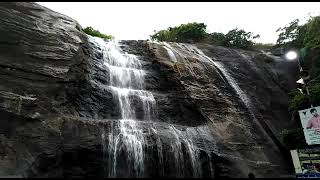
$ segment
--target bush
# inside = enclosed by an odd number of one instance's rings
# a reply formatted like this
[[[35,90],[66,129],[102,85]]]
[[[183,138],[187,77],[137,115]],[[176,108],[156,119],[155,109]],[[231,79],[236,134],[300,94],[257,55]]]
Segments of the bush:
[[[198,42],[202,40],[206,37],[207,33],[206,32],[206,25],[203,23],[199,23],[193,22],[195,23],[180,24],[182,25],[171,28],[173,27],[170,27],[166,30],[161,30],[150,36],[152,40],[166,41],[179,42],[190,42],[190,41],[194,42]]]
[[[303,42],[306,48],[310,50],[320,49],[320,16],[316,16],[318,17],[312,17],[305,26],[305,33],[304,40]]]
[[[294,112],[298,111],[298,110],[307,108],[309,104],[309,100],[307,96],[304,94],[299,93],[301,92],[295,91],[294,92],[290,92],[289,95],[290,99],[289,104],[289,111],[293,113]]]
[[[310,108],[310,102],[315,106],[319,106],[320,104],[320,83],[316,83],[318,84],[311,85],[308,87],[310,94],[310,101],[306,94],[301,94],[300,92],[296,91],[289,93],[290,100],[289,105],[289,111],[294,112],[303,109]]]
[[[285,146],[288,150],[300,148],[306,147],[307,146],[304,135],[303,128],[301,127],[302,128],[290,129],[284,129],[280,134],[281,141],[282,141]]]
[[[257,35],[253,35],[253,33],[251,32],[247,32],[242,29],[240,29],[240,30],[236,28],[231,30],[225,35],[226,41],[226,46],[229,47],[234,47],[244,49],[252,49],[254,43],[252,40],[261,36]]]
[[[271,51],[275,45],[276,44],[268,43],[267,44],[261,43],[257,43],[253,45],[253,49],[256,50],[258,50]]]
[[[304,109],[310,108],[310,102],[315,106],[320,106],[320,84],[319,80],[320,74],[320,32],[320,16],[315,17],[310,17],[307,23],[299,26],[299,20],[295,20],[291,22],[283,28],[279,28],[277,32],[280,32],[277,42],[276,46],[287,50],[291,49],[295,49],[300,51],[299,55],[300,61],[304,69],[309,71],[310,75],[310,82],[307,84],[310,94],[309,98],[304,91],[304,95],[297,91],[290,92],[289,94],[290,99],[289,104],[289,110],[291,114],[295,119],[299,118],[297,111]],[[304,138],[303,132],[302,128],[298,129],[285,130],[282,135],[284,144],[288,147],[293,148],[302,147],[306,145]]]
[[[307,23],[303,24],[304,25],[299,25],[299,20],[297,19],[291,22],[283,28],[279,28],[276,32],[280,32],[277,42],[276,46],[281,47],[287,50],[292,48],[297,49],[304,49],[307,55],[307,59],[313,59],[312,55],[319,54],[314,52],[320,51],[320,16],[315,16],[317,17],[310,17],[310,18]],[[318,56],[317,59],[319,58]]]
[[[247,32],[241,29],[239,31],[237,28],[230,31],[226,34],[215,32],[210,34],[206,32],[206,25],[203,23],[198,23],[194,22],[194,23],[181,24],[180,26],[170,27],[165,30],[155,31],[155,33],[149,37],[153,40],[163,41],[180,42],[192,42],[190,43],[199,42],[204,42],[222,46],[239,48],[244,49],[251,49],[254,43],[253,44],[252,40],[259,37],[259,35],[254,36],[252,32]]]
[[[209,36],[208,39],[209,43],[212,43],[216,45],[225,46],[227,45],[227,43],[225,35],[223,33],[219,33],[215,32],[208,35]]]
[[[300,32],[300,30],[301,26],[297,25],[299,24],[299,19],[295,19],[295,20],[291,22],[287,25],[284,27],[280,28],[275,32],[280,32],[277,41],[277,45],[283,45],[281,46],[288,45],[294,44],[294,40],[295,42],[298,38],[299,40],[299,35],[305,36]],[[298,43],[297,43],[296,43],[298,47],[302,45]]]
[[[282,32],[280,34],[277,42],[278,44],[288,48],[289,47],[299,48],[300,50],[304,50],[305,55],[300,53],[301,59],[305,64],[308,60],[311,66],[309,70],[311,79],[317,83],[309,86],[310,95],[310,99],[313,105],[316,106],[320,105],[320,82],[315,81],[317,77],[320,73],[319,53],[320,53],[320,16],[315,17],[311,17],[306,24],[302,25],[298,25],[298,20],[293,21],[287,26],[283,28],[280,28]],[[298,92],[293,92],[289,94],[291,98],[289,105],[289,110],[292,112],[310,107],[309,100],[307,96]]]
[[[86,28],[82,30],[87,34],[93,36],[102,38],[107,39],[112,39],[113,37],[113,36],[100,33],[98,30],[96,30],[89,26],[90,27],[86,27]]]

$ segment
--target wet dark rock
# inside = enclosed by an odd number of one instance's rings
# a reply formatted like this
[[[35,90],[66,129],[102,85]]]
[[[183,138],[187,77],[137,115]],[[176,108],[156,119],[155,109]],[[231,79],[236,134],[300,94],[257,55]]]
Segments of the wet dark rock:
[[[112,165],[103,159],[107,152],[103,150],[103,133],[119,132],[118,124],[122,113],[117,98],[109,87],[110,71],[104,64],[102,49],[94,43],[81,31],[81,27],[75,20],[50,10],[35,3],[0,3],[0,141],[0,176],[17,177],[106,177]],[[130,96],[136,114],[138,126],[142,129],[145,139],[144,145],[145,157],[145,177],[172,177],[181,176],[194,177],[191,159],[188,153],[192,144],[199,150],[198,162],[201,167],[203,177],[247,177],[250,171],[257,177],[290,176],[293,172],[289,170],[291,161],[284,158],[285,154],[278,143],[280,130],[288,126],[287,97],[286,93],[293,85],[295,79],[290,76],[292,68],[282,69],[288,64],[275,61],[260,60],[265,57],[256,53],[200,44],[196,46],[210,57],[224,64],[239,85],[252,101],[257,122],[254,121],[247,108],[219,70],[206,60],[199,58],[197,51],[184,52],[185,58],[179,57],[185,62],[178,65],[173,64],[164,48],[146,41],[121,41],[122,51],[136,55],[141,61],[142,67],[147,73],[145,77],[145,90],[152,92],[156,101],[151,122],[144,119],[142,102],[137,96]],[[178,166],[173,162],[175,150],[171,146],[178,141],[174,135],[173,126],[181,135],[180,139],[184,163]],[[158,142],[162,144],[163,159],[162,164],[153,162],[160,162]],[[118,168],[119,176],[124,177],[128,176],[126,168]],[[126,166],[124,158],[118,166]],[[193,141],[189,145],[185,140]],[[129,176],[135,174],[130,171]]]

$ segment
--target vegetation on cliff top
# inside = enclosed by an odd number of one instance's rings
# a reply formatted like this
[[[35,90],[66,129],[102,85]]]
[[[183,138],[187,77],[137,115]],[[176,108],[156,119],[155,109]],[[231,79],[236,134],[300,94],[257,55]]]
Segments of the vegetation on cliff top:
[[[108,35],[101,33],[97,30],[96,30],[93,28],[89,26],[90,27],[86,27],[86,28],[82,30],[87,34],[93,36],[102,38],[107,39],[112,39],[113,37],[112,35]]]
[[[299,25],[299,20],[297,19],[291,22],[283,28],[279,28],[278,32],[280,32],[277,42],[276,46],[281,47],[287,50],[290,49],[295,49],[301,51],[299,60],[304,69],[309,71],[311,81],[308,85],[311,94],[310,101],[314,103],[320,102],[320,54],[320,15],[315,17],[311,17],[304,25]],[[297,91],[291,92],[290,110],[293,111],[304,108],[307,108],[306,103],[307,97],[303,94]]]
[[[200,43],[206,43],[235,48],[250,50],[271,50],[277,48],[282,48],[286,51],[292,49],[300,51],[300,60],[301,64],[305,70],[309,71],[311,81],[308,85],[310,93],[310,97],[295,90],[289,93],[290,100],[289,105],[289,111],[293,117],[298,118],[298,110],[310,108],[310,102],[315,106],[320,106],[320,25],[320,16],[315,17],[311,17],[305,24],[299,25],[300,21],[297,19],[280,28],[276,31],[279,35],[276,44],[272,44],[254,43],[253,40],[260,37],[259,35],[255,35],[251,32],[246,32],[245,30],[236,28],[231,30],[226,34],[219,32],[208,33],[206,28],[208,27],[203,23],[188,23],[158,31],[155,31],[153,35],[150,36],[152,40],[175,42]],[[288,147],[293,148],[290,142],[295,141],[297,146],[304,146],[305,144],[302,131],[299,129],[285,129],[282,134],[283,141]]]
[[[301,126],[298,113],[298,110],[306,109],[311,107],[311,102],[315,106],[320,106],[320,32],[320,15],[315,17],[310,17],[308,21],[304,24],[300,25],[298,19],[295,20],[283,27],[278,29],[279,37],[275,46],[282,48],[286,51],[292,49],[299,51],[299,59],[302,67],[309,72],[309,78],[310,80],[307,84],[310,94],[309,98],[304,91],[304,95],[297,90],[295,90],[289,93],[290,100],[289,105],[289,111],[292,116],[296,119],[300,126]],[[289,148],[298,148],[306,146],[303,133],[302,127],[297,129],[284,130],[282,135],[283,141],[287,146]],[[292,142],[295,142],[293,146]]]
[[[206,28],[207,26],[203,23],[198,23],[194,22],[192,23],[182,24],[178,26],[168,28],[164,30],[157,31],[152,35],[150,35],[151,39],[160,41],[179,42],[191,42],[189,43],[203,42],[222,46],[235,48],[246,49],[254,49],[254,44],[253,39],[259,38],[259,35],[255,35],[251,32],[246,32],[245,30],[236,28],[231,30],[226,34],[218,32],[208,33]]]

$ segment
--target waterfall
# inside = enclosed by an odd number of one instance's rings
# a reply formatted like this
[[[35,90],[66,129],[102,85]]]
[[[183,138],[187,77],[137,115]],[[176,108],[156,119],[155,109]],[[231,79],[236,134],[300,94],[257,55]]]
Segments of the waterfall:
[[[240,87],[237,82],[230,74],[221,62],[215,61],[206,55],[199,49],[195,46],[191,44],[177,43],[177,46],[181,48],[181,49],[185,49],[191,54],[196,54],[200,56],[200,59],[205,59],[212,63],[214,67],[218,68],[223,75],[223,77],[219,74],[223,81],[225,77],[226,79],[230,85],[235,91],[239,97],[246,107],[253,120],[255,121],[257,125],[262,131],[267,139],[275,145],[279,145],[280,144],[277,139],[273,134],[269,127],[268,126],[264,121],[259,122],[254,112],[255,107],[252,104],[249,97],[247,95]],[[244,58],[250,59],[250,57],[240,53],[240,56]]]
[[[144,120],[152,120],[152,106],[154,105],[155,101],[152,93],[144,90],[144,76],[146,75],[145,71],[141,69],[141,61],[133,54],[124,53],[121,51],[119,42],[114,40],[106,42],[99,38],[91,37],[89,39],[97,44],[101,48],[104,65],[109,69],[110,81],[109,87],[118,100],[119,106],[121,113],[121,119],[112,124],[110,131],[102,133],[103,152],[109,154],[104,156],[107,160],[110,167],[108,170],[108,177],[117,177],[122,176],[118,173],[118,169],[125,170],[125,174],[130,177],[143,177],[144,173],[144,154],[143,150],[144,142],[144,137],[142,129],[136,121],[137,121],[134,108],[130,98],[131,96],[135,96],[139,98],[142,104],[144,113]],[[108,142],[108,146],[106,148],[106,142]],[[122,162],[124,158],[127,162]],[[122,157],[124,153],[126,157]]]
[[[175,137],[177,141],[177,146],[179,151],[177,151],[176,162],[183,162],[183,155],[181,150],[181,146],[183,143],[186,147],[188,151],[189,158],[191,162],[192,171],[193,177],[201,177],[201,165],[198,163],[200,162],[198,149],[196,148],[191,138],[186,135],[183,135],[182,132],[177,129],[173,126],[170,126]],[[182,142],[178,139],[181,138],[182,140]],[[185,169],[182,169],[182,173],[184,170]]]
[[[187,52],[191,53],[196,54],[202,58],[209,60],[210,63],[214,64],[214,66],[220,70],[225,78],[226,78],[228,82],[236,92],[239,96],[239,97],[244,103],[247,108],[251,111],[252,107],[251,106],[250,100],[245,93],[244,93],[235,80],[227,71],[223,64],[220,62],[212,60],[211,58],[206,55],[199,49],[195,46],[190,44],[178,43],[177,44],[177,45],[179,48],[187,50]],[[168,43],[164,43],[165,49],[167,50],[168,54],[172,54],[174,55],[170,55],[170,57],[174,57],[176,59],[173,52],[172,51],[171,49],[173,49]],[[222,79],[223,80],[224,80],[223,76]],[[253,112],[252,115],[254,116]]]
[[[250,111],[251,111],[252,107],[251,106],[250,99],[248,97],[240,87],[235,80],[227,71],[224,66],[221,62],[213,61],[212,61],[215,65],[224,75],[224,76],[227,80],[231,86],[236,92],[241,100]],[[253,112],[252,115],[254,116]]]
[[[184,177],[188,176],[197,177],[202,177],[202,169],[200,155],[200,151],[197,143],[192,140],[195,138],[200,138],[206,133],[199,133],[198,131],[192,132],[186,128],[178,129],[174,125],[155,121],[153,113],[155,108],[155,99],[152,93],[145,90],[145,77],[147,73],[142,67],[142,62],[137,56],[123,52],[120,47],[120,43],[114,40],[108,42],[99,38],[89,37],[89,40],[101,49],[102,56],[105,68],[109,69],[109,81],[108,88],[113,94],[118,102],[121,118],[116,120],[107,121],[107,128],[103,128],[101,134],[103,157],[105,176],[110,178],[119,177],[147,177],[146,166],[146,161],[152,159],[152,161],[158,169],[154,170],[162,177],[170,176],[179,177]],[[143,108],[143,119],[137,119],[135,108],[131,98],[137,97]],[[157,148],[154,154],[146,154],[146,150],[153,147]],[[167,44],[167,49],[170,53],[170,57],[176,59],[169,44]],[[168,160],[173,164],[168,168]],[[209,153],[209,160],[211,165],[211,157]],[[212,166],[210,168],[210,173],[212,173]],[[173,159],[167,159],[171,156]],[[191,128],[196,130],[196,127]],[[153,156],[147,158],[146,156]]]
[[[173,62],[177,62],[177,59],[175,55],[172,50],[173,49],[168,43],[164,42],[163,43],[164,46],[163,46],[167,51],[170,58]]]

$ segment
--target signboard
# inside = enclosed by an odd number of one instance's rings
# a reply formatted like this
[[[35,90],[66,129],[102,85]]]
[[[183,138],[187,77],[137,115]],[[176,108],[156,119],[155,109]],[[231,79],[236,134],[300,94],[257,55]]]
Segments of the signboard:
[[[305,139],[308,145],[319,144],[320,144],[320,106],[311,108],[308,109],[300,110],[299,113],[300,118],[304,132]]]
[[[304,149],[301,149],[297,150],[290,150],[296,174],[296,177],[301,178],[320,178],[320,150]]]

